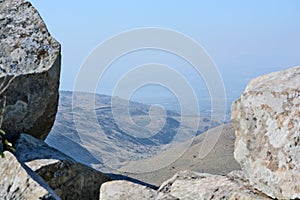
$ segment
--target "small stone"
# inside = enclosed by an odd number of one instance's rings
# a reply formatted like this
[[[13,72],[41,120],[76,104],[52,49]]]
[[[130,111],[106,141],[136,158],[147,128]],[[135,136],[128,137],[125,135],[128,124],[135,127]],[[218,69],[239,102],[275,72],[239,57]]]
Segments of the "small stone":
[[[150,188],[137,184],[128,181],[124,181],[120,180],[118,181],[112,181],[102,184],[100,191],[100,200],[118,200],[122,199],[131,200],[155,200],[156,195],[156,191]]]

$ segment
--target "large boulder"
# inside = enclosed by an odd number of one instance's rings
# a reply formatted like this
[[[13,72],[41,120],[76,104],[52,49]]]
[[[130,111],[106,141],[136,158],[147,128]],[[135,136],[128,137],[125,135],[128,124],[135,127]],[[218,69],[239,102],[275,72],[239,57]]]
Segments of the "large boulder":
[[[0,95],[0,112],[5,105],[4,119],[1,127],[7,134],[8,138],[15,138],[19,134],[24,132],[32,135],[37,138],[44,139],[46,138],[53,124],[57,110],[58,100],[58,92],[61,62],[60,49],[60,44],[54,39],[50,35],[43,21],[36,10],[30,3],[24,0],[2,0],[0,3]]]
[[[99,199],[99,190],[102,183],[110,180],[110,178],[100,172],[82,164],[77,162],[71,158],[57,150],[49,146],[44,142],[29,135],[21,134],[15,145],[16,152],[15,154],[19,161],[23,163],[43,178],[61,199]]]
[[[6,200],[7,199],[35,199],[54,200],[59,198],[49,186],[37,175],[29,169],[24,168],[20,162],[9,152],[4,152],[5,159],[1,159],[0,166],[1,181],[0,182],[0,199]]]
[[[251,184],[256,188],[273,198],[284,199],[300,198],[300,67],[295,67],[286,70],[269,74],[253,79],[248,85],[240,99],[233,103],[232,108],[232,119],[236,132],[235,150],[234,153],[235,158],[240,164]]]

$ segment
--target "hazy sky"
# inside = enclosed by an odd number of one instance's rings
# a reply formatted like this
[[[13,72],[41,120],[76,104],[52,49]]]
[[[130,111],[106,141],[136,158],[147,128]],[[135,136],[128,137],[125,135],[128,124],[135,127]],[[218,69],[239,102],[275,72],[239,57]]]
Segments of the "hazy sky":
[[[205,1],[197,0],[180,1],[170,0],[158,0],[94,1],[68,1],[50,0],[46,1],[36,0],[30,0],[38,10],[46,23],[50,32],[62,45],[63,62],[61,78],[61,90],[72,90],[75,78],[81,65],[91,51],[100,43],[111,36],[127,30],[143,27],[158,27],[172,29],[188,35],[203,46],[219,68],[225,84],[227,94],[231,97],[239,96],[249,79],[261,74],[282,69],[293,66],[300,65],[300,11],[300,0],[265,0],[231,1],[209,0]]]

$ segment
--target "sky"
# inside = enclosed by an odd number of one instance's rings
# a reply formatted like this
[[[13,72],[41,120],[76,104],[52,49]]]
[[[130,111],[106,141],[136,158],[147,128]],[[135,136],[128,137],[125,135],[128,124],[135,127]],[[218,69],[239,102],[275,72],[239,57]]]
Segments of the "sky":
[[[228,99],[234,99],[239,97],[250,79],[269,72],[281,70],[290,67],[300,65],[300,53],[299,49],[300,43],[300,0],[249,0],[245,1],[231,0],[226,1],[212,0],[208,1],[196,0],[179,1],[173,0],[158,0],[94,1],[64,1],[52,0],[45,1],[31,0],[32,4],[36,7],[46,24],[52,36],[56,38],[62,45],[62,53],[63,57],[60,90],[73,90],[75,81],[80,68],[90,53],[101,43],[113,36],[128,30],[147,27],[167,28],[184,34],[196,41],[204,48],[216,65],[222,77]],[[165,53],[145,52],[130,55],[121,62],[115,64],[112,74],[118,74],[120,67],[116,66],[134,65],[151,62],[162,62],[171,65],[182,62],[173,56]],[[197,89],[202,83],[192,80],[196,78],[191,75],[187,77]],[[111,76],[104,80],[104,88],[107,88]],[[181,73],[187,72],[184,68]],[[135,59],[140,61],[135,63]],[[180,70],[180,66],[175,68]]]

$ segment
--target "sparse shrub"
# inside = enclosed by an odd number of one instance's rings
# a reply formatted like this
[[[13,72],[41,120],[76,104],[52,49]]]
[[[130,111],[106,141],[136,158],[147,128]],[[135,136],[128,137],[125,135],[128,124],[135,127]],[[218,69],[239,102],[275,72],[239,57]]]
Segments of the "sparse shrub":
[[[13,147],[12,143],[11,143],[7,140],[5,136],[5,132],[1,129],[0,130],[0,154],[1,158],[2,158],[6,157],[4,155],[4,151],[7,150],[12,151],[12,152],[16,150]]]

